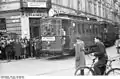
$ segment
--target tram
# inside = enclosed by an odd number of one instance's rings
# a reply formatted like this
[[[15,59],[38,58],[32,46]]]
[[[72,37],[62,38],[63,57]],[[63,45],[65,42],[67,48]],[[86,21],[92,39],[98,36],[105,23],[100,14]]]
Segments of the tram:
[[[100,22],[94,21],[81,20],[77,20],[69,18],[63,17],[53,17],[49,18],[41,19],[40,30],[41,39],[42,43],[42,51],[45,53],[53,54],[54,55],[59,54],[63,55],[64,53],[71,54],[71,55],[74,54],[74,45],[76,37],[80,37],[85,43],[85,48],[89,50],[91,49],[91,48],[94,44],[94,40],[93,38],[97,36],[102,37],[101,33],[103,32],[103,28],[101,26]]]

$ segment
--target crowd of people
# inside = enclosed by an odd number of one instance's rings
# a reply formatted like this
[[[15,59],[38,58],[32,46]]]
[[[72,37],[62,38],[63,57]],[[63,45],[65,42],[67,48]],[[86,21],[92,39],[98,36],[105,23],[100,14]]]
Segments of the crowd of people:
[[[40,40],[35,38],[33,39],[27,40],[29,39],[13,39],[1,37],[0,40],[0,59],[2,60],[6,60],[11,61],[11,59],[16,60],[23,59],[27,58],[32,57],[40,58],[40,53],[41,45],[41,41]]]

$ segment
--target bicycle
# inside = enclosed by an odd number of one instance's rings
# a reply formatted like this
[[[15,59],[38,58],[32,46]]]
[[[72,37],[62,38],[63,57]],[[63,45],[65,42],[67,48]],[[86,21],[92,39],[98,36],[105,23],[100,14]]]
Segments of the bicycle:
[[[120,75],[120,68],[112,68],[112,62],[119,60],[120,60],[120,58],[117,59],[110,59],[106,60],[108,61],[106,65],[101,67],[101,68],[104,67],[105,69],[104,73],[103,71],[102,74],[103,75],[111,75],[112,72],[114,76],[115,73],[118,73],[115,75]],[[92,65],[90,67],[86,66],[87,67],[81,67],[77,69],[76,70],[74,75],[76,76],[85,75],[85,74],[88,75],[96,75],[95,70],[94,72],[93,67],[95,63],[96,58],[92,60]],[[81,74],[81,70],[84,70],[84,74]]]

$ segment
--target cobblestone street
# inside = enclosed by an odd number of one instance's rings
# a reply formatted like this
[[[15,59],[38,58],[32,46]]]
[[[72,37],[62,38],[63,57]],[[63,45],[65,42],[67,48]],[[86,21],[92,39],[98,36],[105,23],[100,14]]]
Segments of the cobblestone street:
[[[57,58],[47,59],[42,58],[40,59],[34,59],[34,58],[22,60],[15,61],[15,60],[11,62],[7,63],[6,62],[5,60],[4,63],[0,63],[0,75],[17,75],[32,76],[74,76],[74,70],[75,72],[74,66],[75,60],[74,60],[75,58],[74,57],[66,56],[64,57]],[[116,50],[114,46],[113,47],[107,48],[107,52],[110,57],[114,57],[119,55],[118,54],[117,55]],[[120,67],[120,62],[114,62],[113,65],[113,67]],[[90,64],[91,62],[91,58],[87,56],[86,57],[87,64]],[[2,60],[1,62],[3,62]]]

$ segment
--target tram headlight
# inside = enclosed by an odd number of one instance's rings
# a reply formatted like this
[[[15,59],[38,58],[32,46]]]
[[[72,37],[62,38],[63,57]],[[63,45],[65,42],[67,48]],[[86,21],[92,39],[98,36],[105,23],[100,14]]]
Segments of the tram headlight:
[[[75,27],[75,23],[71,24],[74,26],[72,27]]]

